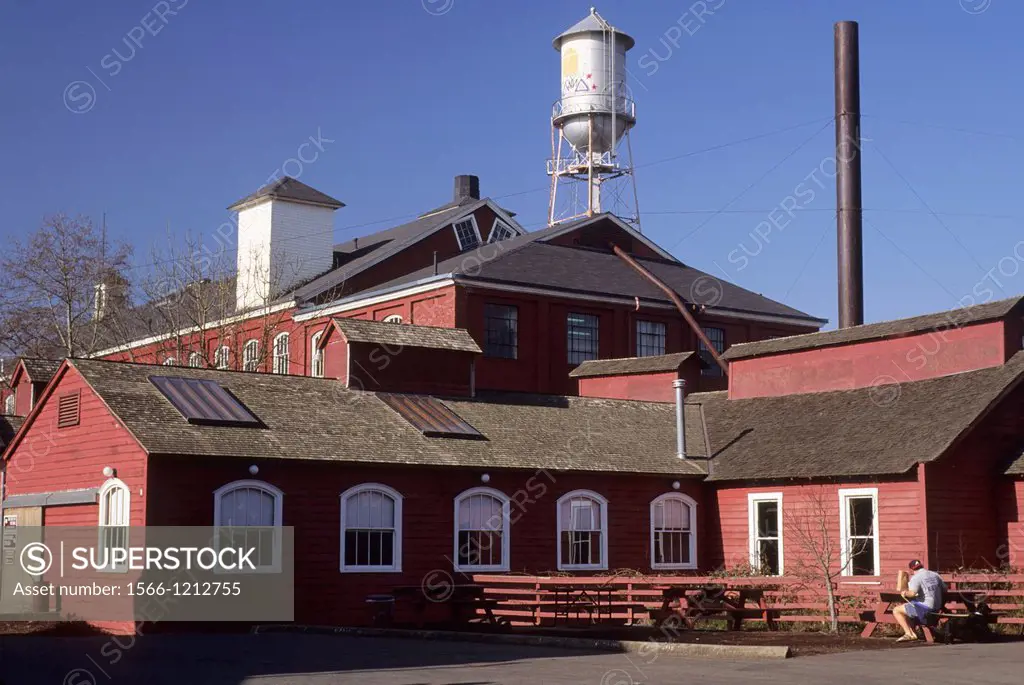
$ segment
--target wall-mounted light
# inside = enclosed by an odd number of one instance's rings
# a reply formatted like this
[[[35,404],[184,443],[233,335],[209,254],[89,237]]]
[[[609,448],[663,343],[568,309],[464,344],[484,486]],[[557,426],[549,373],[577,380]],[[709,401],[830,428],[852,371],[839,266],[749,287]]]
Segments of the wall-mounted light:
[[[486,473],[485,473],[481,475],[481,481],[484,483],[488,483],[490,480],[490,475]]]
[[[678,481],[673,481],[672,484],[672,488],[675,490],[679,490],[682,484]]]
[[[254,464],[249,466],[248,471],[251,475],[256,476],[259,472],[259,467]]]
[[[114,477],[116,473],[116,469],[110,466],[105,466],[102,471],[103,475],[107,478]]]

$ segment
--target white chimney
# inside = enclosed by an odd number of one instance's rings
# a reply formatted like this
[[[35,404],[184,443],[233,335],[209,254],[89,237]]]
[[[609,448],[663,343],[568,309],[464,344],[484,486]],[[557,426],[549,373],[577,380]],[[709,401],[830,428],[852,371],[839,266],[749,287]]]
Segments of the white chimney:
[[[266,305],[274,298],[298,284],[327,271],[333,266],[333,214],[343,203],[292,178],[286,177],[235,203],[227,209],[238,212],[238,237],[236,303],[239,310]]]
[[[677,445],[677,457],[681,459],[686,459],[685,421],[684,408],[686,380],[682,379],[677,379],[672,382],[675,389],[676,403]]]

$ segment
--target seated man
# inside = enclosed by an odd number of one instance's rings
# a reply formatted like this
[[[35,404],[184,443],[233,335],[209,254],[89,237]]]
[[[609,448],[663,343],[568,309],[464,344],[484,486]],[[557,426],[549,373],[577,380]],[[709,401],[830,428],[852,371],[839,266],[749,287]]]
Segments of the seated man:
[[[894,608],[893,614],[897,622],[904,630],[904,635],[898,638],[898,642],[917,640],[916,626],[928,624],[928,613],[939,611],[944,605],[946,588],[944,582],[938,574],[925,568],[921,561],[915,559],[908,564],[912,574],[909,583],[908,590],[902,592],[903,597],[907,599],[908,603]]]

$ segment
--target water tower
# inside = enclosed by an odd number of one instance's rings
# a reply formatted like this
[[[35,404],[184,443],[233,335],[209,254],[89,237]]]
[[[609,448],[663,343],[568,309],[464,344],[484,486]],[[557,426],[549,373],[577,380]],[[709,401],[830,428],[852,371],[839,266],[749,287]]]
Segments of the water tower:
[[[614,28],[592,8],[589,15],[554,39],[553,46],[561,55],[561,96],[554,104],[552,112],[552,158],[548,161],[547,172],[551,179],[549,210],[549,225],[608,211],[639,227],[639,215],[629,134],[636,121],[635,106],[626,82],[625,53],[635,45],[633,38]],[[625,159],[620,159],[619,148],[625,140]]]

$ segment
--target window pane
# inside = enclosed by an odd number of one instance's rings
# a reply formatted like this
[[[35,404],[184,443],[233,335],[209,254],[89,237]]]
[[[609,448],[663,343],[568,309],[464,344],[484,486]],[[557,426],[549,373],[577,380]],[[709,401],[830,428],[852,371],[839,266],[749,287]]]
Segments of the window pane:
[[[574,313],[568,313],[567,318],[567,337],[568,363],[577,365],[585,361],[598,358],[599,348],[599,318],[594,315]]]
[[[849,534],[852,536],[869,536],[873,535],[873,522],[874,518],[873,503],[873,498],[869,497],[855,497],[849,499],[849,523],[850,529]]]
[[[465,530],[459,532],[458,561],[459,566],[494,566],[503,564],[502,553],[502,535],[500,531],[493,532],[470,530]]]
[[[561,563],[572,565],[596,565],[601,563],[600,554],[600,532],[585,532],[563,531],[562,536]]]
[[[757,503],[757,533],[759,537],[766,537],[775,538],[779,536],[778,523],[778,501],[761,501]]]
[[[780,564],[779,563],[779,541],[775,539],[758,540],[758,549],[760,565],[760,572],[769,575],[779,575]]]
[[[479,245],[479,241],[477,237],[472,219],[466,219],[455,224],[455,229],[460,248],[463,251],[475,248]]]
[[[871,538],[855,538],[850,541],[851,559],[851,571],[852,575],[877,575],[874,568],[874,540]]]
[[[640,357],[661,355],[665,354],[666,348],[666,327],[664,323],[645,321],[637,321],[637,327],[636,354]]]
[[[716,352],[720,354],[725,351],[725,333],[724,329],[713,327],[704,327],[703,331],[713,346]],[[708,368],[702,369],[702,375],[718,377],[723,375],[722,369],[711,359],[708,348],[702,341],[698,340],[698,350],[703,353],[709,363]]]
[[[690,564],[690,533],[674,531],[657,531],[655,535],[654,564]]]
[[[518,309],[514,306],[487,304],[485,308],[485,354],[490,357],[516,359],[518,350]]]

